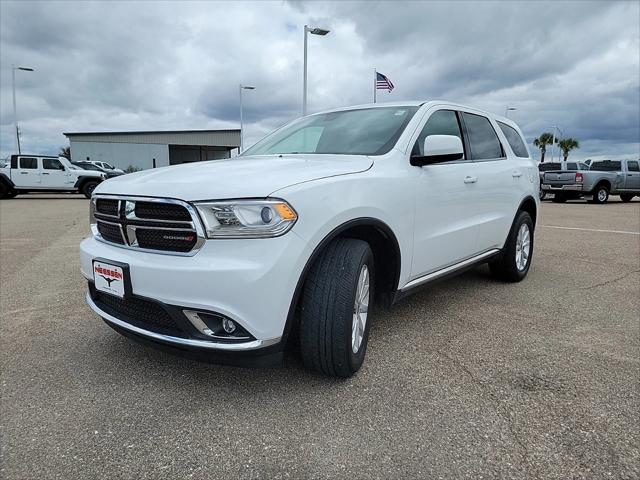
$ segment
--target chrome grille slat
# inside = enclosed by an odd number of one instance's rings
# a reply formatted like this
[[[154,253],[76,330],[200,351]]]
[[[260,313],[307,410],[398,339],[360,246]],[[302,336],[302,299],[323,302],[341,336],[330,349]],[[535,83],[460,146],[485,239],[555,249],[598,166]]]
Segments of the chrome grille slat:
[[[195,209],[188,203],[180,200],[129,196],[95,195],[91,202],[92,231],[96,239],[114,246],[154,253],[187,256],[195,255],[202,246],[205,240],[204,230]],[[144,204],[144,217],[136,216],[137,202]],[[122,242],[116,242],[113,230],[114,225],[118,227],[122,237]],[[100,232],[101,228],[106,235],[108,228],[111,238],[107,238]],[[165,213],[169,215],[169,219],[157,217]],[[99,224],[111,225],[110,227],[99,227]],[[118,211],[118,215],[113,215],[114,211]]]

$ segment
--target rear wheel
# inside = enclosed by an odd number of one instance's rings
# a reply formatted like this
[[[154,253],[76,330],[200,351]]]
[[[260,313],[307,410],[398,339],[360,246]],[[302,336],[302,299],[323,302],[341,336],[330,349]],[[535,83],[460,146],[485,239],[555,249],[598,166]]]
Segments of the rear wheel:
[[[534,235],[533,222],[528,212],[520,211],[516,217],[504,247],[502,256],[497,260],[489,264],[491,272],[496,278],[506,281],[513,282],[519,282],[525,278],[530,267],[533,252],[534,242]]]
[[[89,199],[90,199],[92,194],[98,183],[97,181],[88,181],[82,186],[81,190],[85,197]]]
[[[633,199],[634,195],[630,194],[621,194],[620,197],[623,202],[629,202]]]
[[[598,204],[603,204],[607,202],[609,197],[609,190],[607,186],[603,184],[599,184],[595,189],[592,202]]]
[[[369,309],[373,303],[374,281],[375,277],[373,255],[368,244],[360,239],[338,238],[329,244],[314,264],[306,279],[301,301],[300,346],[302,359],[305,367],[331,376],[346,377],[353,375],[363,364],[368,342],[369,323]]]

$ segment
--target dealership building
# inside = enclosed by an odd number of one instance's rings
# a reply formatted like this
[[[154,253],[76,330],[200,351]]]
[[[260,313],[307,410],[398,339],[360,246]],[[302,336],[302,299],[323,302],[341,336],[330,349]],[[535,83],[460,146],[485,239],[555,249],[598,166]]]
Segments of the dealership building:
[[[240,149],[240,129],[228,130],[198,130],[119,132],[85,132],[63,133],[69,139],[72,161],[103,161],[123,170],[131,166],[140,169],[146,169],[191,162],[230,158],[232,151]]]

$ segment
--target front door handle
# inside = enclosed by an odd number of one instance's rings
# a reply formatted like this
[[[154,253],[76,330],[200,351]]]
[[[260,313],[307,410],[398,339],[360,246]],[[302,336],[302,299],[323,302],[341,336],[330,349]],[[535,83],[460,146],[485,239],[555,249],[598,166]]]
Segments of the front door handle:
[[[42,175],[48,175],[51,173],[45,172],[43,172]]]
[[[27,174],[30,172],[19,172],[22,174]]]
[[[522,176],[522,172],[518,171],[514,171],[513,170],[512,175],[514,178],[518,178]]]
[[[464,183],[467,184],[476,183],[478,179],[478,177],[476,177],[466,176],[464,179]]]

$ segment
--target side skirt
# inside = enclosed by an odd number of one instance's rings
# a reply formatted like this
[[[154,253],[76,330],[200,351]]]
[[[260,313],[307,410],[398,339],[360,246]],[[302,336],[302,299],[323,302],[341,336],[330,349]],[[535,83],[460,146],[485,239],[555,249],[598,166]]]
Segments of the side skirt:
[[[452,265],[448,266],[412,280],[403,287],[395,292],[392,303],[396,303],[407,296],[414,293],[422,288],[458,275],[479,265],[487,263],[501,255],[501,249],[493,249],[483,253],[472,257]]]

